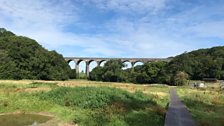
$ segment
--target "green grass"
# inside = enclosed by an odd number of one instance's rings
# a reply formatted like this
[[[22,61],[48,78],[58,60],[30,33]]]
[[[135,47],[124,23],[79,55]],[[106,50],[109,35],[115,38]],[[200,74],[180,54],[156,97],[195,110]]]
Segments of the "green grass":
[[[190,89],[187,87],[179,87],[178,90],[177,89],[179,95],[191,113],[193,117],[199,126],[223,126],[224,124],[224,93],[220,91],[219,91],[215,88],[208,87],[207,89]]]
[[[151,105],[152,104],[156,104],[140,91],[134,93],[130,93],[126,91],[120,89],[105,87],[79,87],[73,88],[65,87],[61,87],[54,90],[47,92],[48,93],[43,92],[39,94],[42,99],[46,100],[50,100],[58,104],[68,106],[75,107],[75,106],[83,108],[92,108],[90,109],[101,108],[110,105],[114,104],[112,103],[123,102],[126,106],[127,107],[138,107],[141,105],[147,104]]]
[[[164,118],[166,110],[166,106],[168,102],[168,96],[164,94],[168,93],[168,87],[164,87],[152,86],[153,87],[145,86],[143,87],[137,86],[136,90],[132,89],[132,87],[128,86],[126,91],[124,86],[119,85],[122,89],[111,87],[108,83],[103,86],[72,87],[58,87],[56,83],[40,82],[31,82],[26,84],[6,83],[0,83],[0,113],[11,113],[15,112],[28,113],[36,113],[41,112],[48,113],[54,116],[60,121],[70,123],[74,123],[80,126],[145,126],[147,125],[160,126],[164,125]],[[49,88],[51,91],[42,91],[34,92],[28,90],[32,89],[41,89],[43,88]],[[159,94],[153,94],[159,92]],[[165,93],[161,95],[161,92]]]
[[[16,84],[4,83],[0,83],[0,90],[7,89],[5,90],[10,89],[12,90],[13,89],[18,89],[18,88],[22,89],[31,88],[35,88],[44,87],[53,89],[54,88],[58,87],[57,83],[51,83],[37,82],[31,82],[33,83],[25,84]]]
[[[164,108],[160,107],[153,99],[154,96],[146,95],[139,91],[134,93],[130,93],[126,91],[119,89],[107,87],[76,87],[74,88],[62,87],[55,90],[48,92],[43,92],[38,94],[39,97],[44,100],[48,100],[61,106],[70,107],[68,108],[74,109],[85,110],[85,113],[78,117],[79,118],[74,117],[73,122],[77,123],[81,125],[94,125],[98,126],[100,125],[104,126],[109,125],[116,125],[120,124],[124,125],[135,126],[137,122],[139,126],[152,125],[163,125],[163,123],[165,112]]]

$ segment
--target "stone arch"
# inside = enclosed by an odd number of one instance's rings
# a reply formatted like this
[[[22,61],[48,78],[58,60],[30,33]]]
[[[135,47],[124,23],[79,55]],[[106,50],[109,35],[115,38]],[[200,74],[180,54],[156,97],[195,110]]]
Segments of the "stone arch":
[[[78,65],[83,61],[85,61],[83,59],[79,59],[78,61],[77,59],[77,63]]]
[[[70,80],[71,79],[75,79],[77,76],[77,69],[76,71],[77,66],[76,61],[71,59],[69,59],[65,61],[68,63],[68,64],[71,70],[70,74],[69,75]]]
[[[99,66],[102,66],[102,63],[105,62],[104,64],[108,61],[106,60],[100,60],[98,63]]]
[[[122,68],[123,69],[127,69],[132,68],[132,62],[129,60],[125,60],[121,62],[126,65],[128,65]]]
[[[98,66],[98,65],[97,61],[93,60],[91,60],[88,62],[89,66],[89,71],[93,71],[91,70],[93,69]]]
[[[67,61],[71,69],[75,69],[77,64],[76,61],[72,60],[68,60],[70,61]]]
[[[86,70],[87,64],[85,60],[80,59],[80,60],[77,61],[77,64],[78,68],[77,66],[78,72],[77,70],[78,76],[78,78],[82,78],[82,79],[87,75],[83,74],[86,73]],[[82,72],[83,70],[83,73]],[[80,72],[81,72],[81,73],[80,74]]]
[[[71,59],[69,59],[65,61],[69,64],[71,61],[74,61]]]
[[[141,61],[136,61],[133,63],[133,67],[140,65],[144,65],[145,63]],[[139,65],[139,63],[140,63],[140,64]]]
[[[86,63],[90,64],[91,63],[95,61],[96,60],[90,59],[92,60],[87,60]]]

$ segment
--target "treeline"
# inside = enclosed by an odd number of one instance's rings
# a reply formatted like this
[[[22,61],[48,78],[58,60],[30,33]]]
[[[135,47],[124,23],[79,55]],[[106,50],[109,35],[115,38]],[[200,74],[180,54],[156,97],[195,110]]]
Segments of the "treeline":
[[[173,58],[169,63],[165,62],[158,62],[146,63],[146,64],[125,70],[123,70],[124,64],[119,60],[113,60],[109,61],[102,67],[98,67],[94,68],[90,74],[90,79],[93,80],[99,81],[122,82],[130,82],[142,84],[143,83],[162,83],[174,85],[182,85],[187,83],[187,79],[198,80],[205,78],[211,78],[224,79],[224,46],[219,46],[221,47],[216,47],[208,49],[202,49],[188,53],[181,54]]]
[[[62,55],[59,54],[55,51],[49,51],[45,49],[34,40],[31,39],[26,37],[20,36],[18,36],[11,32],[3,28],[0,28],[0,79],[31,79],[52,80],[64,80],[69,79],[70,68],[69,66],[65,61]]]
[[[215,78],[224,80],[224,46],[221,46],[208,49],[202,49],[179,55],[173,58],[169,63],[165,62],[157,62],[147,63],[143,65],[134,67],[129,69],[123,70],[124,64],[119,60],[113,60],[109,61],[102,67],[98,67],[94,68],[90,75],[90,79],[99,81],[122,82],[145,83],[163,83],[168,84],[181,85],[186,83],[187,79],[198,80],[205,78]],[[5,28],[0,28],[0,79],[29,79],[52,80],[65,80],[71,78],[77,78],[75,75],[75,70],[71,70],[69,66],[65,61],[62,55],[59,54],[55,51],[49,51],[45,49],[34,40],[23,36],[18,36],[11,32],[4,29]]]
[[[208,49],[201,49],[187,53],[185,53],[175,57],[169,64],[168,68],[169,73],[173,73],[177,71],[183,71],[189,74],[190,79],[195,80],[200,80],[204,78],[215,78],[223,80],[224,78],[224,46],[218,46],[220,47],[215,47]]]

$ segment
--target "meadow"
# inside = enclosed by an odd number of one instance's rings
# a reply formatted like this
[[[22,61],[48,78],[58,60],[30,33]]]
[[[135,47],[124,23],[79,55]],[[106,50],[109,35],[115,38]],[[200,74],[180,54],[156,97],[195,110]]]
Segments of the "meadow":
[[[191,113],[198,126],[224,126],[224,91],[220,89],[220,85],[218,83],[216,84],[207,84],[208,87],[205,89],[192,89],[188,87],[179,87],[177,88],[177,92],[183,102],[184,102],[188,109]]]
[[[98,82],[82,80],[60,81],[36,81],[28,80],[16,81],[2,80],[0,83],[0,114],[11,113],[37,113],[51,116],[54,118],[45,124],[51,126],[59,125],[60,126],[67,125],[76,126],[74,125],[85,126],[137,126],[143,126],[147,125],[160,126],[164,125],[164,119],[168,104],[169,98],[169,87],[161,85],[138,85],[127,83],[120,83]]]
[[[59,81],[48,81],[26,80],[17,81],[7,80],[0,80],[0,115],[9,114],[9,113],[18,114],[24,113],[33,114],[31,113],[44,115],[52,117],[52,119],[42,125],[53,126],[111,126],[145,126],[147,125],[160,126],[164,125],[165,115],[169,101],[169,87],[165,85],[154,84],[152,85],[139,85],[128,83],[122,83],[102,82],[81,80]],[[197,89],[189,88],[189,86],[176,87],[177,92],[181,99],[185,104],[192,115],[198,126],[224,126],[224,92],[220,88],[218,84],[211,84],[205,89]]]

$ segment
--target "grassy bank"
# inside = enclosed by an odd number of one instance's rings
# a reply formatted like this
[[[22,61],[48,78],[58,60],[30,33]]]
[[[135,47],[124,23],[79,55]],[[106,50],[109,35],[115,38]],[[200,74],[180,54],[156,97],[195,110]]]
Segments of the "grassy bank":
[[[220,91],[219,86],[216,84],[212,85],[211,84],[208,88],[204,89],[191,89],[188,87],[181,87],[177,88],[178,93],[181,98],[186,105],[189,110],[199,126],[223,126],[224,124],[224,92]]]
[[[159,126],[164,125],[164,117],[166,110],[166,106],[168,102],[168,87],[164,86],[152,86],[128,84],[116,83],[91,82],[82,80],[76,81],[46,82],[44,81],[0,81],[0,113],[11,113],[15,112],[30,113],[46,113],[54,116],[58,123],[63,122],[75,125],[76,124],[83,126],[95,125],[100,126],[137,126],[135,125],[141,126],[152,125]]]

